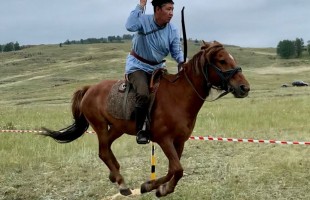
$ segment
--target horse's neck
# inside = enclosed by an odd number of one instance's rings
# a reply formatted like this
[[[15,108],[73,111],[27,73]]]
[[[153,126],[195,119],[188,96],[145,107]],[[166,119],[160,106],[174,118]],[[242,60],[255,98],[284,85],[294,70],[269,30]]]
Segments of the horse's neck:
[[[207,97],[208,93],[204,84],[205,84],[203,79],[198,77],[203,76],[201,75],[195,75],[191,71],[187,70],[188,71],[183,71],[184,69],[178,73],[175,77],[177,77],[177,78],[174,84],[176,87],[171,88],[171,92],[175,95],[174,98],[177,98],[179,104],[184,108],[185,112],[189,114],[190,113],[196,116],[202,106],[204,102],[203,98],[204,99]],[[169,79],[173,80],[173,76]]]
[[[183,70],[182,77],[183,81],[189,86],[189,91],[191,91],[195,97],[196,97],[202,100],[203,101],[209,94],[209,92],[210,88],[208,88],[206,80],[207,79],[202,71],[201,72],[202,69],[198,67],[188,67]]]

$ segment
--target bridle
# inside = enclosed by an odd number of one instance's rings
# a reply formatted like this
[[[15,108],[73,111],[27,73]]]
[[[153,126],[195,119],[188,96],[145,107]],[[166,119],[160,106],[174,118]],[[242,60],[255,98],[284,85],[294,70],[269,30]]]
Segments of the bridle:
[[[231,88],[229,84],[229,80],[237,73],[242,71],[241,67],[237,66],[236,68],[230,70],[224,71],[223,71],[213,63],[208,63],[208,61],[205,65],[201,65],[201,71],[208,86],[208,89],[215,88],[213,89],[225,91],[219,95],[219,96],[212,100],[210,101],[214,101],[220,98],[233,91]],[[218,76],[220,77],[221,81],[221,82],[220,86],[216,86],[209,82],[208,75],[208,67],[212,67],[215,71]],[[201,100],[206,101],[207,98],[203,98],[196,89],[186,73],[186,71],[184,68],[184,74],[188,82],[197,95]]]
[[[221,85],[218,87],[214,86],[212,87],[218,88],[222,90],[224,90],[228,92],[231,92],[229,86],[229,80],[237,73],[242,71],[241,67],[237,66],[236,68],[225,71],[222,71],[220,68],[213,64],[207,64],[207,66],[209,66],[213,68],[218,76],[220,77],[221,81]],[[206,75],[207,73],[207,67],[205,67],[206,69]],[[207,77],[204,78],[207,80]]]

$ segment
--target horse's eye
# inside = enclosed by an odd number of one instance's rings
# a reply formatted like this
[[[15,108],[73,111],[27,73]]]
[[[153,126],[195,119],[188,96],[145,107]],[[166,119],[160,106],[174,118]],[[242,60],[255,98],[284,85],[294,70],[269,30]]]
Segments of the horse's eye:
[[[223,60],[218,61],[221,63],[219,64],[226,64],[226,62],[227,61]]]

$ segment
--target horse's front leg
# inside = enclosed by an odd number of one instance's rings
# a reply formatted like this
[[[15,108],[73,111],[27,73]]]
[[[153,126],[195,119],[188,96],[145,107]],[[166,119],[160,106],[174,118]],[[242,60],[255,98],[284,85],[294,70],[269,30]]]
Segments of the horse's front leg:
[[[159,144],[167,157],[169,161],[169,167],[167,175],[158,179],[146,182],[141,185],[141,193],[149,192],[153,190],[153,189],[157,189],[156,195],[159,197],[164,196],[168,194],[173,192],[175,187],[176,186],[178,181],[182,178],[183,174],[183,169],[180,163],[180,154],[181,156],[183,150],[184,144],[182,145],[175,146],[172,141],[168,142],[167,141],[162,144]]]
[[[161,185],[169,181],[173,176],[174,175],[169,172],[171,171],[168,171],[167,175],[159,178],[155,180],[151,180],[146,182],[141,185],[141,193],[146,193],[158,188]]]
[[[169,155],[168,157],[169,151],[166,152],[164,149],[164,152],[169,160],[169,171],[172,171],[173,175],[173,176],[169,181],[162,185],[160,185],[156,192],[156,196],[159,197],[165,196],[173,192],[178,182],[183,176],[183,169],[181,165],[180,160],[184,147],[184,142],[179,142],[181,143],[175,143],[173,146],[176,153],[176,156],[173,152],[173,157],[170,158]],[[171,152],[170,155],[172,155]]]

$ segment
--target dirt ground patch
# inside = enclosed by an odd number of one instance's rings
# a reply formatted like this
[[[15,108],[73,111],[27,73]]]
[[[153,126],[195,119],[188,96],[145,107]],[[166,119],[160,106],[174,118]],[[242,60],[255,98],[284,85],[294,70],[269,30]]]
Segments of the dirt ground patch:
[[[272,65],[267,67],[254,69],[253,71],[258,74],[264,75],[269,74],[290,74],[294,73],[295,74],[304,72],[309,71],[310,71],[310,67],[308,66],[289,67],[284,67],[274,66]]]
[[[254,53],[264,55],[268,55],[275,56],[278,54],[269,52],[258,51],[254,51]]]

